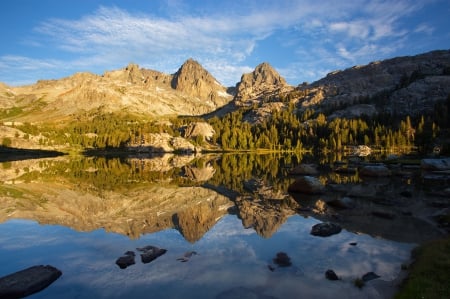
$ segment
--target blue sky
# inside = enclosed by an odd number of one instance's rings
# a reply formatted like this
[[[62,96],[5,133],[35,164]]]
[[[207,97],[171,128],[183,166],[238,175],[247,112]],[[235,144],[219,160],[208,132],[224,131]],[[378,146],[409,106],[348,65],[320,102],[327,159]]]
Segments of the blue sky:
[[[404,0],[345,0],[303,0],[293,1],[285,0],[193,1],[171,0],[13,0],[0,3],[0,81],[10,85],[20,85],[32,83],[40,79],[58,79],[78,72],[85,71],[101,74],[106,71],[122,68],[132,61],[143,67],[173,74],[186,59],[193,58],[199,62],[224,85],[233,86],[239,81],[242,74],[251,71],[261,62],[269,62],[291,84],[296,85],[305,81],[312,82],[324,76],[329,72],[396,56],[413,55],[433,50],[450,48],[450,0],[424,0],[420,1]]]

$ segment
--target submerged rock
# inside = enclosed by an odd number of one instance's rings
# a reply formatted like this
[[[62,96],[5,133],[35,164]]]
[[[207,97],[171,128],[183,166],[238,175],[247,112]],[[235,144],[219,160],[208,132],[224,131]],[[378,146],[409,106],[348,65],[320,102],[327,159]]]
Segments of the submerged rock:
[[[240,298],[253,299],[277,299],[277,297],[275,297],[268,295],[262,294],[263,290],[253,289],[251,289],[246,287],[238,286],[240,287],[235,287],[231,289],[226,290],[216,295],[215,299],[236,299]]]
[[[355,207],[355,203],[354,200],[348,197],[344,197],[340,198],[334,199],[330,201],[327,201],[327,204],[335,208],[342,209],[352,209]]]
[[[380,276],[373,272],[369,272],[367,273],[362,276],[362,280],[365,282],[375,279],[379,278]]]
[[[304,176],[299,178],[291,184],[288,188],[288,192],[296,192],[310,194],[320,194],[324,192],[325,191],[325,187],[319,179],[314,177],[308,176]]]
[[[325,277],[329,280],[339,280],[339,278],[335,272],[333,270],[329,269],[325,272]]]
[[[187,251],[189,252],[185,252],[182,257],[176,259],[179,261],[184,262],[190,261],[189,260],[193,255],[197,255],[197,252],[195,251]]]
[[[450,158],[443,158],[439,159],[422,159],[421,162],[421,168],[425,170],[437,171],[450,170]]]
[[[391,220],[395,218],[395,214],[391,213],[391,212],[376,210],[371,212],[372,215],[380,218],[387,219]]]
[[[297,175],[317,175],[319,172],[316,165],[314,164],[301,164],[297,166],[290,171],[290,174]]]
[[[116,264],[122,269],[124,269],[131,265],[135,264],[135,253],[132,251],[126,251],[124,255],[120,257],[116,260]]]
[[[389,176],[391,175],[391,171],[384,165],[366,165],[359,170],[359,175],[363,176],[374,177],[380,177]]]
[[[325,237],[340,233],[342,229],[340,226],[334,223],[329,222],[325,222],[323,223],[319,223],[313,226],[311,230],[311,235]]]
[[[43,290],[51,284],[61,276],[62,272],[56,268],[50,265],[40,265],[28,268],[0,278],[0,298],[8,298],[12,299],[17,298],[22,298]]]
[[[273,262],[279,266],[280,267],[287,267],[292,265],[290,258],[286,253],[282,252],[278,252],[273,260]]]
[[[149,263],[167,252],[167,250],[154,246],[149,245],[141,248],[137,248],[137,250],[143,252],[139,255],[141,255],[141,261],[144,263]]]

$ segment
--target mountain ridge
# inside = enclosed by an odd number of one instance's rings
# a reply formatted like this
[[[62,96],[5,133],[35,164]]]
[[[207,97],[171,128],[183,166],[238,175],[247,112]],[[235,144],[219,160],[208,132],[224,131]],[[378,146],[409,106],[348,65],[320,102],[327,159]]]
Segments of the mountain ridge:
[[[245,119],[251,122],[257,122],[270,116],[272,112],[285,109],[288,102],[296,106],[298,110],[313,109],[323,112],[332,117],[357,117],[364,114],[371,115],[378,113],[411,114],[430,110],[437,100],[444,99],[450,92],[450,50],[437,50],[412,56],[396,57],[329,73],[324,77],[310,84],[289,85],[283,77],[268,63],[264,62],[255,67],[254,71],[242,75],[241,80],[231,89],[220,84],[211,74],[192,58],[187,59],[174,74],[166,74],[158,71],[141,68],[136,64],[131,64],[119,70],[107,71],[102,75],[96,75],[88,72],[76,73],[68,77],[52,80],[39,80],[35,84],[17,87],[10,87],[2,83],[0,87],[0,108],[2,112],[2,121],[43,122],[51,120],[62,121],[75,118],[81,113],[92,111],[109,112],[120,111],[154,118],[183,115],[189,116],[216,115],[220,116],[243,107],[252,108],[252,113]]]

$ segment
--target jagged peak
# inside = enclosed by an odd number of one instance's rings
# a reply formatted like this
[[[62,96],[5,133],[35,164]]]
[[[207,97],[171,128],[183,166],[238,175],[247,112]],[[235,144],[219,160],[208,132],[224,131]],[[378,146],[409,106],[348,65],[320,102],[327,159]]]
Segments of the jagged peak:
[[[178,76],[182,73],[201,72],[210,75],[208,71],[205,69],[203,67],[200,63],[192,58],[189,58],[183,63],[174,75],[174,76]]]
[[[265,94],[279,90],[289,86],[284,78],[267,62],[263,62],[257,66],[252,72],[248,73],[242,75],[241,80],[236,86],[237,92],[235,98],[238,102],[258,98]]]
[[[213,100],[219,97],[224,97],[221,95],[226,94],[225,89],[200,63],[189,57],[173,76],[171,84],[172,88],[186,93],[197,98]]]

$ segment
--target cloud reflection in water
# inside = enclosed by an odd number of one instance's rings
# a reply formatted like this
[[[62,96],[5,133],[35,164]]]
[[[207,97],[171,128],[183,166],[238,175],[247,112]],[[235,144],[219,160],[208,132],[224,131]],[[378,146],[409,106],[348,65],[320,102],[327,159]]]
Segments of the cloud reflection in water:
[[[0,274],[4,275],[35,264],[52,264],[63,271],[63,276],[47,289],[37,294],[32,298],[215,298],[222,298],[235,292],[250,292],[259,296],[272,296],[278,298],[312,297],[317,298],[335,298],[337,293],[349,298],[382,298],[377,290],[369,286],[361,291],[353,286],[351,280],[373,270],[384,280],[393,280],[400,270],[400,265],[408,259],[413,245],[375,239],[366,235],[358,235],[345,231],[327,238],[314,237],[309,234],[312,225],[319,222],[315,219],[292,216],[271,238],[265,239],[257,235],[254,230],[243,228],[241,221],[234,216],[225,216],[195,244],[188,243],[176,230],[168,230],[146,235],[136,240],[131,240],[124,236],[99,230],[87,233],[79,232],[60,226],[42,226],[32,221],[12,220],[0,225]],[[113,262],[126,251],[145,245],[153,245],[168,249],[167,253],[148,264],[142,264],[137,254],[136,264],[122,270]],[[279,268],[272,272],[267,268],[278,251],[285,251],[292,260],[293,267]],[[328,268],[334,269],[343,280],[336,282],[327,281],[323,275]],[[175,260],[191,249],[199,252],[184,264]],[[352,242],[357,242],[356,247],[348,244]]]

